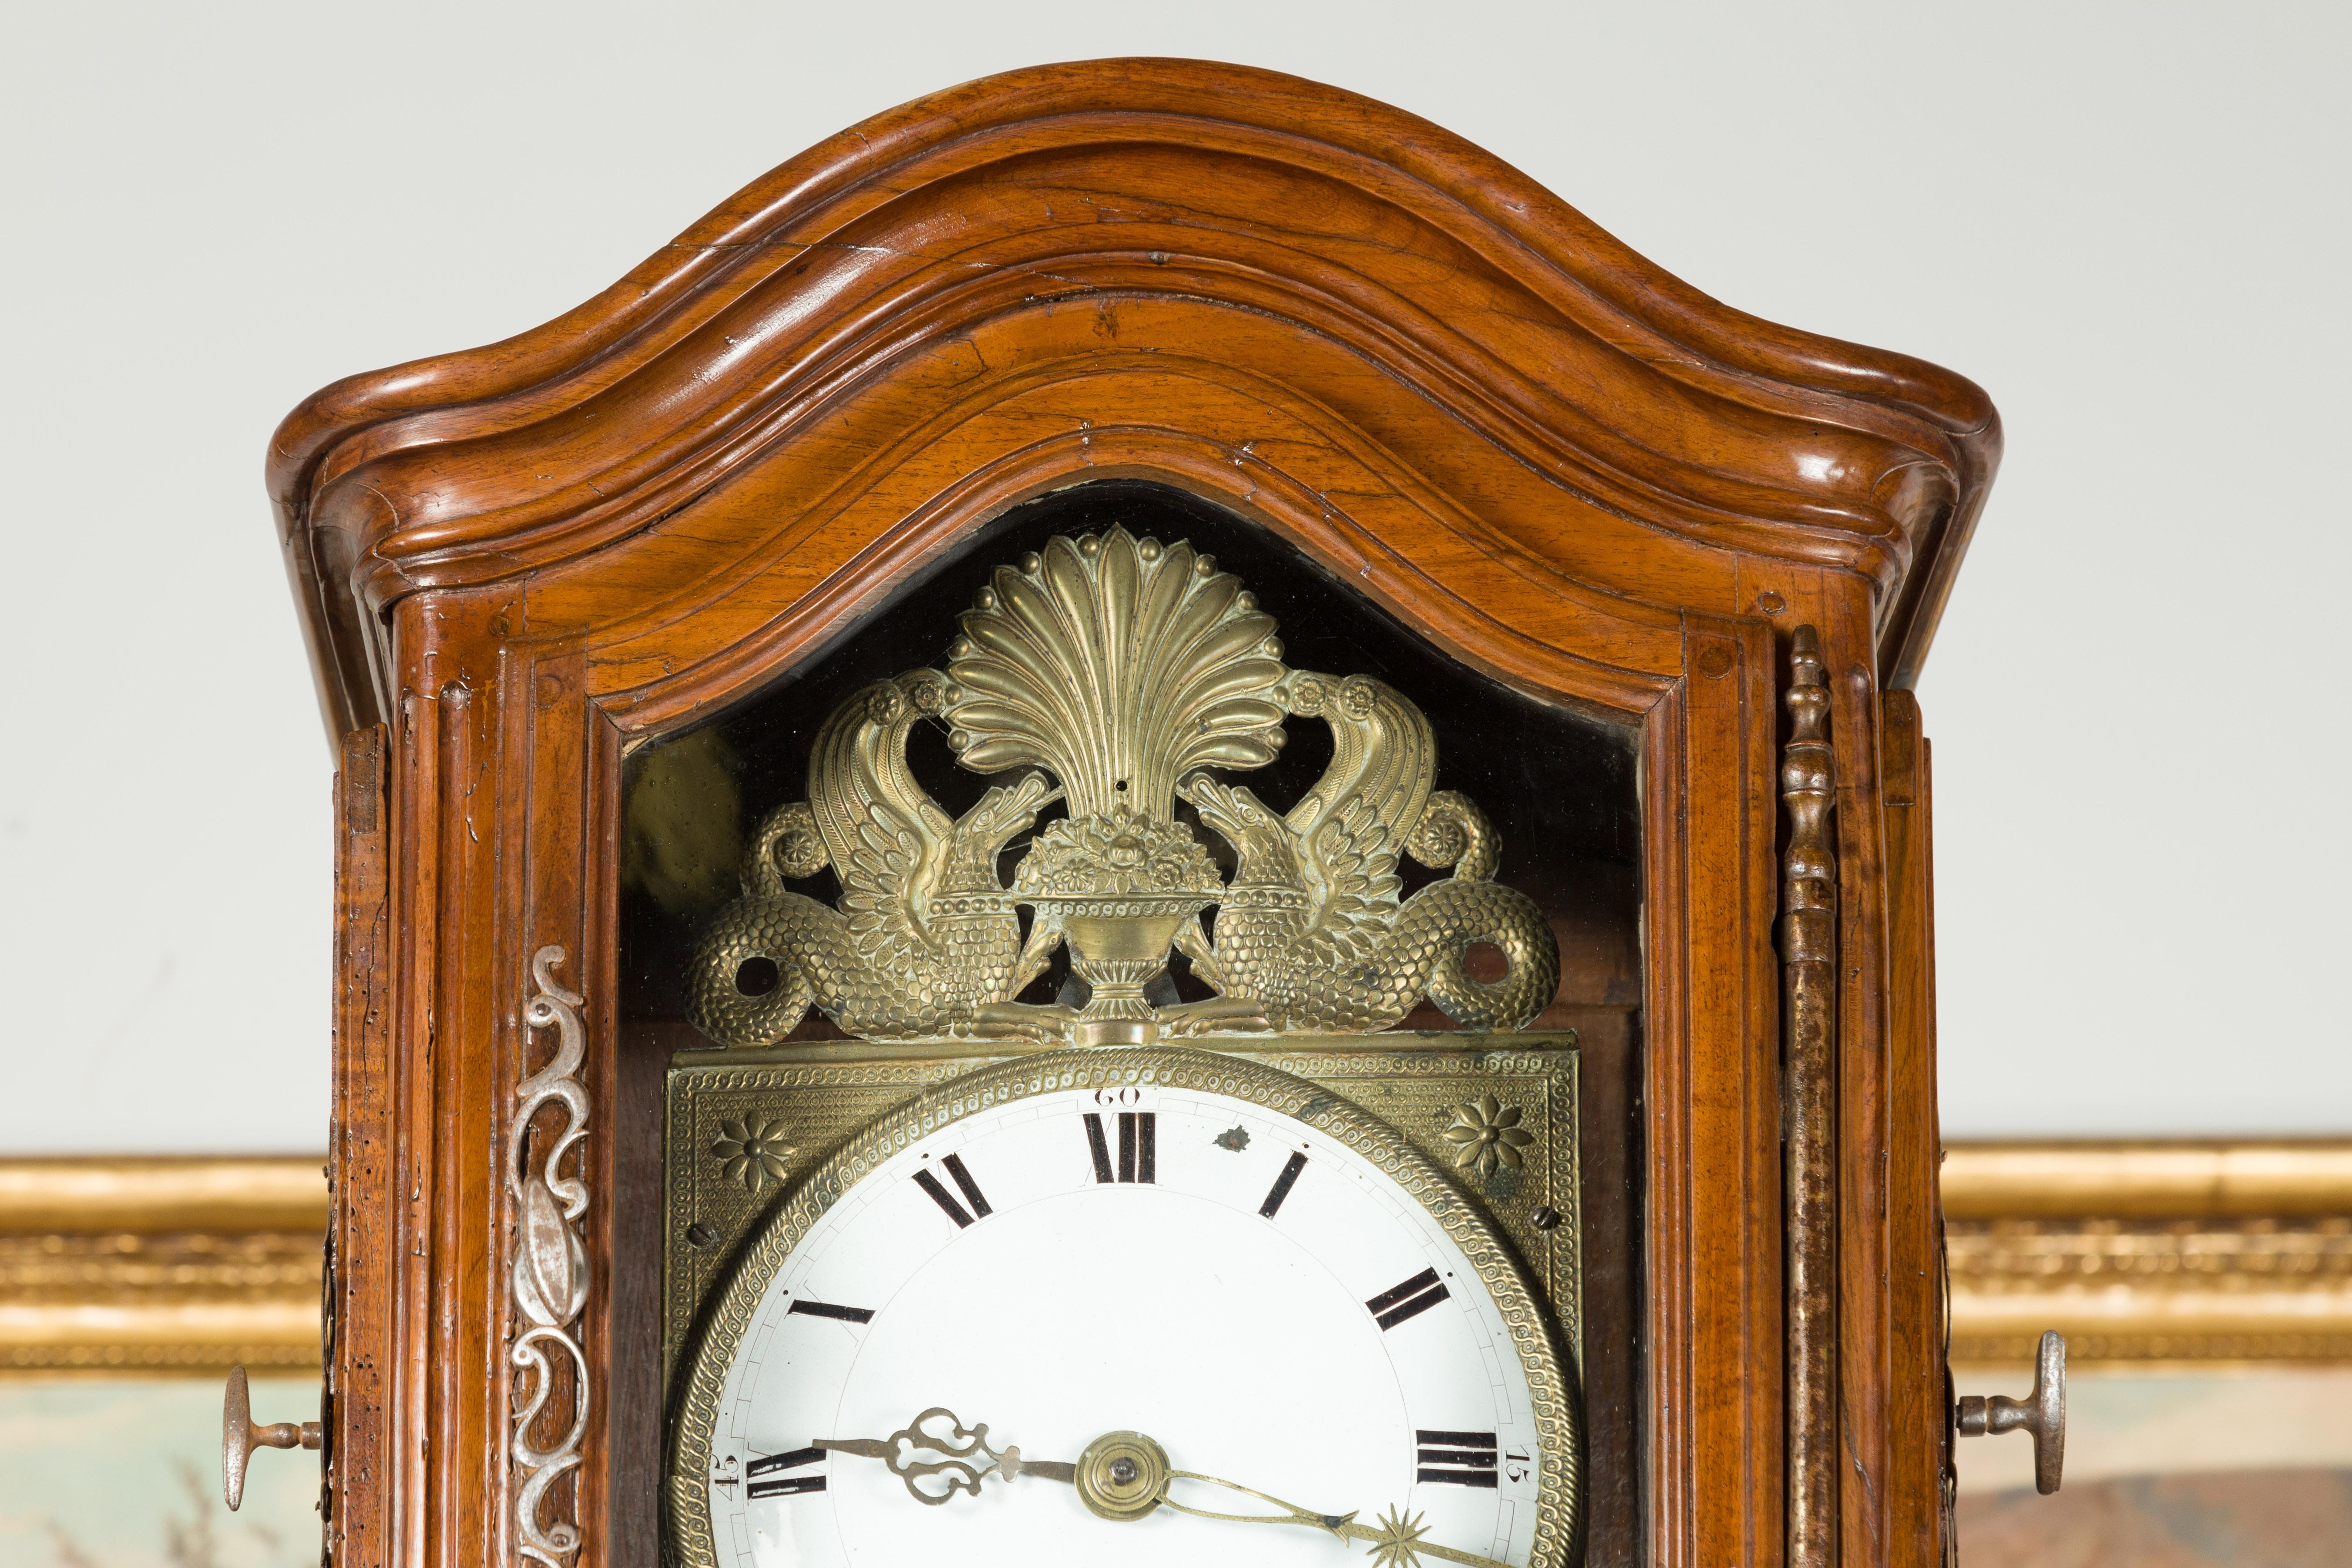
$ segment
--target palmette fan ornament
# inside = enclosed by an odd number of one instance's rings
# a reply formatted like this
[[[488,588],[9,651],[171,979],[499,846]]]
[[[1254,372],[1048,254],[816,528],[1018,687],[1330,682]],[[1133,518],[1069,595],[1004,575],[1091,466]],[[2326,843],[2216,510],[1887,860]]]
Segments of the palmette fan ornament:
[[[1289,669],[1271,616],[1208,554],[1114,530],[1066,539],[996,570],[961,619],[945,673],[918,668],[856,693],[824,721],[812,753],[808,799],[781,805],[755,829],[744,868],[745,894],[715,918],[696,952],[688,1012],[698,1029],[725,1045],[766,1044],[784,1037],[814,1005],[850,1033],[876,1040],[982,1035],[1110,1045],[1214,1032],[1366,1032],[1391,1026],[1425,994],[1470,1029],[1522,1028],[1549,1000],[1558,980],[1557,947],[1543,915],[1524,895],[1492,881],[1500,843],[1483,812],[1460,794],[1434,791],[1435,738],[1422,710],[1383,681]],[[1333,730],[1333,759],[1324,777],[1285,815],[1215,775],[1265,767],[1281,750],[1286,717],[1319,719]],[[904,762],[908,729],[930,716],[940,720],[964,768],[1016,776],[952,820],[918,787]],[[1065,944],[1089,996],[1080,1008],[1013,1002]],[[1173,947],[1218,994],[1192,1004],[1153,1000]],[[1068,813],[1037,835],[1004,888],[996,858],[1058,796]],[[1174,809],[1186,799],[1234,851],[1230,881]],[[1492,984],[1468,977],[1463,957],[1478,942],[1501,949],[1510,971]],[[838,910],[783,887],[830,867],[843,883]],[[1454,873],[1402,899],[1400,854]],[[755,993],[746,983],[759,959],[773,963],[775,983]],[[1201,916],[1219,906],[1213,944]],[[1024,942],[1017,911],[1035,912]]]
[[[1116,528],[1105,535],[1054,539],[1044,551],[998,569],[961,623],[949,662],[953,692],[943,712],[959,761],[978,773],[993,773],[1025,764],[1045,767],[1062,783],[1073,819],[1093,818],[1122,806],[1157,821],[1170,820],[1178,783],[1196,766],[1252,770],[1272,762],[1285,741],[1280,686],[1286,677],[1274,623],[1236,579],[1184,542],[1167,546]]]

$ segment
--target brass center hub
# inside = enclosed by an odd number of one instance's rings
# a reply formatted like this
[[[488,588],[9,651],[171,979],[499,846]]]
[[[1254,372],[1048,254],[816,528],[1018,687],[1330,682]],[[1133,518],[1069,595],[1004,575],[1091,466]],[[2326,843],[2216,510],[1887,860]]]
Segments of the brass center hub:
[[[1171,1475],[1171,1464],[1160,1445],[1146,1435],[1124,1430],[1103,1435],[1087,1447],[1075,1465],[1075,1484],[1084,1504],[1097,1516],[1111,1521],[1130,1521],[1144,1518],[1160,1505]]]

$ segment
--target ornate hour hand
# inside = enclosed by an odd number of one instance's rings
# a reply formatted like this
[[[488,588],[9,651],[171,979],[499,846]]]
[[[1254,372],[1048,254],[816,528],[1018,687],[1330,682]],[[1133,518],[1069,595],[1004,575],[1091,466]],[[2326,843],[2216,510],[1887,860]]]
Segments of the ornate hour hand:
[[[812,1446],[818,1449],[882,1459],[902,1480],[910,1495],[929,1506],[941,1505],[960,1490],[978,1497],[983,1479],[993,1473],[1008,1483],[1024,1472],[1066,1481],[1073,1479],[1073,1467],[1066,1463],[1024,1460],[1017,1445],[997,1450],[987,1444],[988,1426],[983,1422],[967,1430],[951,1410],[933,1406],[916,1416],[908,1426],[882,1439],[816,1439]]]

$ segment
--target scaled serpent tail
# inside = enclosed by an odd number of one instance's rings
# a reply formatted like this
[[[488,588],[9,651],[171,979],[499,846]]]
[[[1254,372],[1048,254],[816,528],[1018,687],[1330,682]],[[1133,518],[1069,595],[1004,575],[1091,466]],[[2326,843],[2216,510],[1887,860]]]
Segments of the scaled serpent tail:
[[[808,877],[824,868],[829,860],[808,803],[793,801],[773,810],[757,827],[743,860],[744,896],[720,910],[698,942],[688,973],[688,1016],[694,1026],[713,1040],[727,1046],[764,1045],[782,1038],[799,1024],[816,996],[818,973],[851,961],[845,921],[835,910],[784,887],[784,879]],[[745,966],[762,958],[773,965],[778,978],[772,988],[755,995],[741,989]]]
[[[1277,1030],[1364,1033],[1391,1026],[1424,995],[1464,1027],[1485,1030],[1523,1029],[1549,1005],[1559,979],[1557,943],[1540,910],[1525,894],[1488,880],[1500,849],[1491,825],[1475,805],[1452,791],[1433,795],[1405,842],[1423,864],[1454,865],[1454,874],[1400,902],[1391,876],[1352,900],[1328,893],[1318,910],[1301,894],[1300,847],[1283,822],[1248,790],[1202,778],[1191,780],[1185,792],[1206,821],[1234,845],[1240,860],[1217,917],[1213,947],[1189,934],[1185,945],[1195,963],[1225,994],[1258,1001]],[[1510,966],[1503,979],[1482,983],[1466,973],[1467,952],[1480,942],[1497,947]]]

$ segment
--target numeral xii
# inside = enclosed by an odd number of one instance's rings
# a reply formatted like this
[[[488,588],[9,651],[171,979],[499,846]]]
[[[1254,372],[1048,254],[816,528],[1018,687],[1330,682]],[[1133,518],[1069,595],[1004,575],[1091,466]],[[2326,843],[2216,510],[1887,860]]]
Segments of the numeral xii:
[[[1085,1112],[1083,1119],[1095,1175],[1097,1184],[1125,1183],[1156,1184],[1156,1112],[1122,1111],[1118,1113],[1116,1169],[1103,1116],[1097,1112]]]

